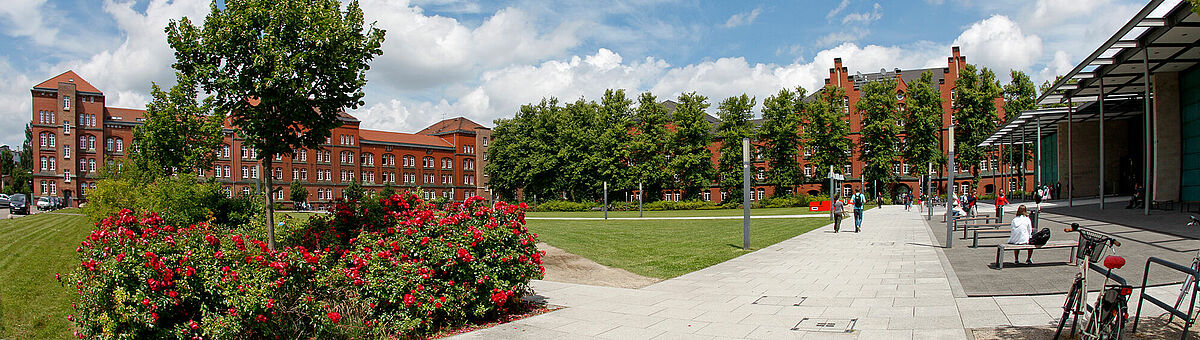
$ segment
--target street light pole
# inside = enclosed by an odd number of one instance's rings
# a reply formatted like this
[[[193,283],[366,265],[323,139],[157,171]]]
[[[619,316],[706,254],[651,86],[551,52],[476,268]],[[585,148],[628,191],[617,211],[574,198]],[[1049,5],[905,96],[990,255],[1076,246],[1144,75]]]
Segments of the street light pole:
[[[751,177],[750,172],[751,166],[749,152],[750,154],[750,144],[748,138],[743,138],[742,142],[743,160],[743,205],[744,209],[743,230],[743,249],[748,250],[750,246],[750,183]]]
[[[952,247],[953,237],[953,228],[955,217],[952,209],[954,190],[954,181],[955,165],[954,158],[955,154],[954,135],[954,131],[955,125],[952,123],[949,127],[948,141],[947,176],[947,195],[946,208],[947,206],[946,219],[947,223],[946,227],[947,233],[945,246],[948,248]]]

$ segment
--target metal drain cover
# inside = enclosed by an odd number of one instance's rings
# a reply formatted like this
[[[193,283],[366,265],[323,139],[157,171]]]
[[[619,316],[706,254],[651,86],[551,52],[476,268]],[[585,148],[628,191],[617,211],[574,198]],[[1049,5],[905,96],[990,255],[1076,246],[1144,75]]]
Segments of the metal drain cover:
[[[808,297],[794,296],[762,296],[755,300],[752,304],[762,305],[783,306],[798,306],[805,301]]]
[[[890,241],[888,242],[872,242],[868,244],[871,246],[892,246],[896,243],[894,241]]]
[[[798,331],[811,331],[824,332],[847,333],[854,331],[854,327],[858,319],[856,318],[845,319],[825,318],[804,318],[795,325],[791,330]]]

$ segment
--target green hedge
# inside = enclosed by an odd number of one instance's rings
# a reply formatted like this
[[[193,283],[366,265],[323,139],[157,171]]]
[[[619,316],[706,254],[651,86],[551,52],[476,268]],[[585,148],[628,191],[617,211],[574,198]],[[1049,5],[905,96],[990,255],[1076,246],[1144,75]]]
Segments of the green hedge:
[[[588,211],[594,208],[599,208],[601,204],[594,202],[575,202],[559,200],[552,201],[548,201],[538,204],[533,211],[546,212],[573,212]]]

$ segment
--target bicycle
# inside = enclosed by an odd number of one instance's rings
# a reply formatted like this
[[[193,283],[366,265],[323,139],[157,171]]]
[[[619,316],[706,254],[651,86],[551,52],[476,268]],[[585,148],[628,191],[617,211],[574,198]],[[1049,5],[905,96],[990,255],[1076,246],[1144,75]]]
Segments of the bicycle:
[[[1085,305],[1088,297],[1087,282],[1087,272],[1102,255],[1108,250],[1113,254],[1111,247],[1120,247],[1120,242],[1107,236],[1090,234],[1081,230],[1079,224],[1074,223],[1064,232],[1076,232],[1080,234],[1081,243],[1076,258],[1079,270],[1069,291],[1054,338],[1059,338],[1069,318],[1074,318],[1071,322],[1071,337],[1076,333],[1076,327],[1079,322],[1079,316],[1087,314],[1084,329],[1080,331],[1081,339],[1119,339],[1128,318],[1128,298],[1134,289],[1117,276],[1114,280],[1112,270],[1121,268],[1125,263],[1124,258],[1113,255],[1105,256],[1104,267],[1105,281],[1094,305]],[[1113,280],[1114,284],[1110,285],[1109,280]]]
[[[1182,302],[1186,297],[1196,283],[1196,278],[1190,275],[1187,275],[1180,288],[1180,292],[1176,302],[1173,307],[1177,310]],[[1194,258],[1190,268],[1194,270],[1200,271],[1200,250],[1198,250],[1197,254]],[[1190,216],[1190,221],[1185,225],[1190,227],[1195,226],[1200,226],[1200,219],[1194,216]],[[1168,313],[1170,315],[1168,319],[1168,324],[1173,321],[1174,314]],[[1191,314],[1192,310],[1187,312]]]

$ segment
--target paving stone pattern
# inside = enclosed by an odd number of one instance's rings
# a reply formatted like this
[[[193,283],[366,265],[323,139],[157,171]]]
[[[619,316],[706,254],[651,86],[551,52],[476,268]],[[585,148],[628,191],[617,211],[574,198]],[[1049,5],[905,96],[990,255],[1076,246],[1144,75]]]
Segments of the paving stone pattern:
[[[969,339],[970,328],[1051,325],[1061,312],[1062,295],[999,297],[967,297],[956,287],[958,279],[953,275],[922,216],[896,205],[867,211],[862,233],[833,233],[830,225],[717,265],[639,289],[615,288],[540,281],[531,283],[537,294],[532,299],[568,308],[458,336],[462,338],[511,339],[733,339]]]

